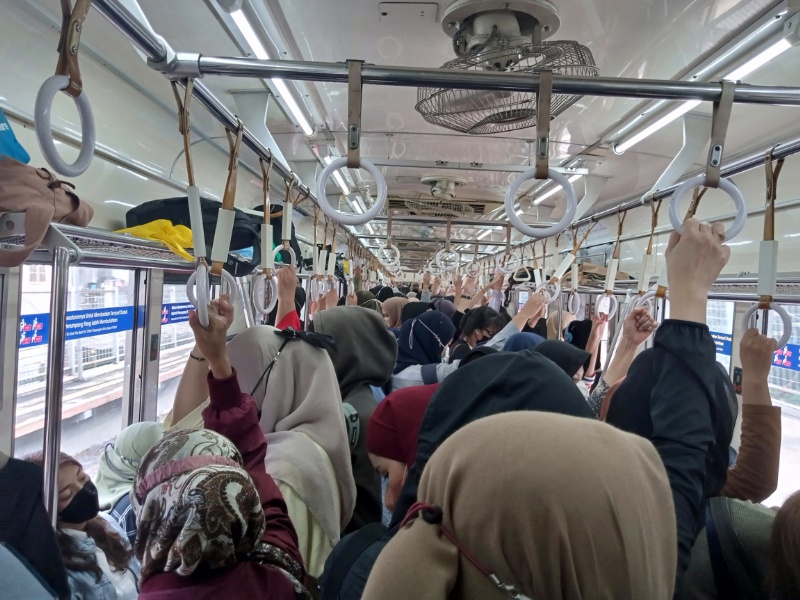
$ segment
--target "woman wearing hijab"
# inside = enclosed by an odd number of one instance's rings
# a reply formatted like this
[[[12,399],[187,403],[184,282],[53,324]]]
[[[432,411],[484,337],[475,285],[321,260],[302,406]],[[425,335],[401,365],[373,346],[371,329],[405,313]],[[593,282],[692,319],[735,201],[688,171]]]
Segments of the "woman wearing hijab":
[[[559,316],[558,311],[553,311],[551,315],[546,319],[547,331],[546,338],[553,340],[563,340],[563,333],[576,318],[574,314],[567,311],[561,311],[561,325],[559,329]]]
[[[433,395],[440,385],[438,383],[424,386],[403,388],[390,394],[379,404],[370,418],[366,434],[366,443],[370,461],[375,470],[388,482],[384,499],[387,510],[393,511],[408,471],[413,465],[417,450],[417,437],[423,417]]]
[[[207,429],[177,430],[169,433],[144,456],[132,487],[132,501],[137,513],[139,529],[134,550],[142,562],[142,600],[174,598],[190,600],[226,597],[233,586],[244,597],[264,597],[277,600],[294,600],[304,592],[301,583],[304,572],[296,534],[280,491],[265,469],[267,442],[259,424],[258,408],[251,395],[243,394],[226,348],[226,319],[213,307],[209,307],[209,329],[202,328],[195,312],[189,315],[197,343],[209,363],[208,384],[211,399],[201,415]]]
[[[589,392],[583,377],[586,363],[591,355],[587,352],[565,342],[554,340],[546,340],[535,347],[535,351],[547,357],[555,363],[568,375],[572,378],[584,398],[588,400]]]
[[[392,391],[405,387],[424,385],[440,382],[458,368],[458,361],[448,364],[442,363],[443,352],[452,339],[455,332],[455,327],[451,320],[440,312],[435,310],[424,313],[411,321],[404,321],[398,339],[398,359],[391,382]],[[520,328],[530,319],[536,317],[546,309],[542,294],[531,294],[527,302],[514,318],[485,345],[491,348],[501,349],[510,335],[520,332]]]
[[[143,456],[163,435],[162,424],[153,422],[142,422],[131,425],[120,432],[113,443],[108,444],[100,458],[97,477],[95,482],[99,495],[100,509],[109,511],[109,515],[125,532],[132,547],[136,537],[136,514],[132,507],[130,498],[131,486]]]
[[[431,310],[430,304],[427,302],[416,301],[412,302],[411,301],[402,308],[400,321],[401,325],[406,322],[412,320],[430,310]]]
[[[361,290],[356,292],[355,291],[356,301],[356,305],[360,307],[375,311],[382,314],[381,306],[381,302],[377,300],[374,294],[368,291]]]
[[[291,519],[298,534],[300,551],[309,576],[318,576],[331,549],[339,540],[341,531],[351,518],[355,502],[355,487],[338,383],[332,363],[325,349],[332,341],[311,333],[283,331],[267,326],[254,326],[240,333],[228,345],[228,352],[242,389],[253,396],[260,414],[260,427],[266,436],[270,451],[266,461],[267,471],[277,484],[286,502]],[[206,400],[190,413],[174,428],[190,428],[202,426],[201,411],[209,404]]]
[[[410,598],[442,598],[462,600],[502,600],[507,598],[629,600],[671,600],[676,560],[675,521],[665,470],[653,446],[643,439],[590,420],[553,414],[513,412],[480,419],[455,433],[431,456],[421,479],[417,503],[411,507],[399,531],[382,552],[370,574],[363,600],[398,600]],[[537,460],[508,460],[528,456]]]
[[[571,379],[552,361],[535,352],[507,353],[499,352],[484,356],[459,369],[444,380],[434,394],[424,415],[419,429],[416,456],[407,474],[393,513],[389,531],[376,531],[370,539],[359,538],[360,532],[344,538],[328,559],[321,584],[323,600],[355,599],[361,597],[368,574],[381,550],[392,536],[410,508],[416,501],[420,477],[433,452],[454,433],[469,423],[490,415],[513,411],[537,411],[552,412],[591,419],[593,415]]]
[[[538,335],[533,333],[521,333],[510,336],[503,347],[503,351],[512,352],[517,352],[536,348],[539,345],[545,341],[545,339]]]
[[[370,523],[380,522],[382,514],[381,489],[380,479],[369,460],[365,433],[371,416],[377,406],[371,385],[380,388],[390,379],[397,357],[397,340],[376,312],[363,309],[359,307],[346,306],[329,309],[318,314],[313,322],[314,332],[332,337],[336,343],[336,351],[330,353],[337,376],[342,399],[356,410],[360,424],[360,434],[355,446],[351,446],[352,468],[357,491],[355,508],[352,519],[345,529],[345,534],[354,531]]]
[[[400,297],[392,297],[383,302],[382,309],[386,327],[393,329],[398,329],[402,323],[402,319],[401,317],[403,309],[409,302],[408,298]]]

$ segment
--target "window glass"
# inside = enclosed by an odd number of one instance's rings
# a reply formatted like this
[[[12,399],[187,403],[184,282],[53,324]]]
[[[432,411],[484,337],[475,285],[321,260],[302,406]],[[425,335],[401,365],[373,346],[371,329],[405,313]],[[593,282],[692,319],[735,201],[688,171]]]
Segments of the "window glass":
[[[157,420],[162,423],[172,408],[178,384],[190,352],[194,345],[194,338],[188,322],[188,311],[194,309],[186,295],[186,284],[164,284],[163,289],[159,375],[159,388],[157,410]]]
[[[709,300],[707,304],[706,318],[708,327],[716,345],[716,360],[723,365],[730,374],[734,321],[735,303],[730,301]]]
[[[773,403],[782,407],[782,439],[778,487],[776,492],[763,503],[768,506],[781,505],[789,495],[798,489],[800,478],[800,361],[797,356],[800,351],[800,306],[783,305],[793,320],[792,333],[789,342],[785,347],[775,353],[769,379],[769,385]],[[777,339],[782,333],[783,323],[775,313],[770,313],[768,327],[769,335]]]
[[[111,441],[122,428],[122,401],[125,377],[126,348],[130,348],[134,315],[132,271],[119,269],[101,269],[74,267],[69,270],[67,325],[64,359],[64,384],[61,449],[79,460],[93,477],[96,473],[98,457],[106,444]],[[22,280],[17,402],[15,422],[15,457],[42,450],[43,440],[45,385],[48,345],[50,338],[50,316],[49,312],[51,267],[43,265],[28,265],[22,267]]]

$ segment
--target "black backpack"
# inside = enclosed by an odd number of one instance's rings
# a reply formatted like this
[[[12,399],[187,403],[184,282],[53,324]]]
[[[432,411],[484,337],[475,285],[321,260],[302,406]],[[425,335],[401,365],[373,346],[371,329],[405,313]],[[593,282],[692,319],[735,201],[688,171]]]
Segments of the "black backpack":
[[[261,260],[260,231],[257,220],[238,209],[234,209],[235,215],[229,255],[224,268],[235,277],[243,277],[254,271],[259,265]],[[132,227],[145,224],[158,219],[166,219],[177,225],[191,226],[187,196],[167,199],[149,201],[131,209],[126,214],[126,227]],[[206,245],[206,256],[210,257],[219,210],[221,203],[207,198],[200,198]],[[247,258],[235,251],[252,248],[252,257]]]

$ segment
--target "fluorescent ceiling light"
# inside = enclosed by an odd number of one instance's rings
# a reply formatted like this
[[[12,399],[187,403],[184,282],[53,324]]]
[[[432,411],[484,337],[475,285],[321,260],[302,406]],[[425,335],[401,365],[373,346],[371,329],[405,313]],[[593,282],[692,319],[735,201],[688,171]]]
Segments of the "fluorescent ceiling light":
[[[541,202],[555,194],[562,189],[562,186],[558,185],[543,195],[533,200],[533,204],[536,205],[540,204]],[[571,183],[573,183],[580,179],[583,175],[575,175],[571,177],[567,180]],[[520,215],[519,211],[517,214]]]
[[[370,233],[371,235],[375,235],[375,231],[370,222],[365,223],[366,227]]]
[[[261,60],[269,60],[269,55],[249,21],[241,9],[230,13],[234,22],[242,34],[256,57]],[[297,122],[307,136],[313,135],[314,129],[311,125],[283,80],[273,77],[272,82],[279,94]]]
[[[613,151],[618,154],[621,154],[638,143],[664,127],[692,110],[701,104],[701,101],[690,101],[682,104],[663,117],[629,139],[613,146]]]
[[[335,170],[333,174],[334,179],[344,195],[348,196],[351,192],[349,188],[341,174],[340,170]],[[329,165],[333,159],[329,156],[327,156],[323,159],[326,165]]]
[[[782,39],[771,46],[724,77],[726,80],[738,81],[755,71],[793,46],[787,39]]]
[[[136,206],[135,204],[114,200],[107,200],[103,202],[106,204],[115,204],[123,206],[132,208]]]
[[[701,101],[690,101],[682,104],[663,117],[629,139],[613,145],[614,152],[620,154],[695,108],[700,105]],[[760,68],[792,47],[791,42],[783,38],[762,52],[724,76],[724,80],[738,81],[749,75]]]
[[[477,236],[477,240],[481,240],[488,236],[491,232],[491,230],[486,230],[485,232]]]

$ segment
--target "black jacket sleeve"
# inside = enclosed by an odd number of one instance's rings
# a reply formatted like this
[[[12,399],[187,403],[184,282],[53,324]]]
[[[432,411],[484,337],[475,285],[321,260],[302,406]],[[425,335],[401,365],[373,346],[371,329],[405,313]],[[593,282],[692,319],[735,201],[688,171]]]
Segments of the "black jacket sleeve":
[[[714,430],[712,420],[715,384],[715,346],[707,326],[692,322],[668,320],[659,327],[654,340],[655,355],[650,408],[653,428],[651,440],[661,457],[670,481],[677,523],[678,551],[678,565],[676,577],[676,596],[679,592],[682,577],[689,564],[692,547],[703,522],[704,486],[709,452],[714,442]]]

